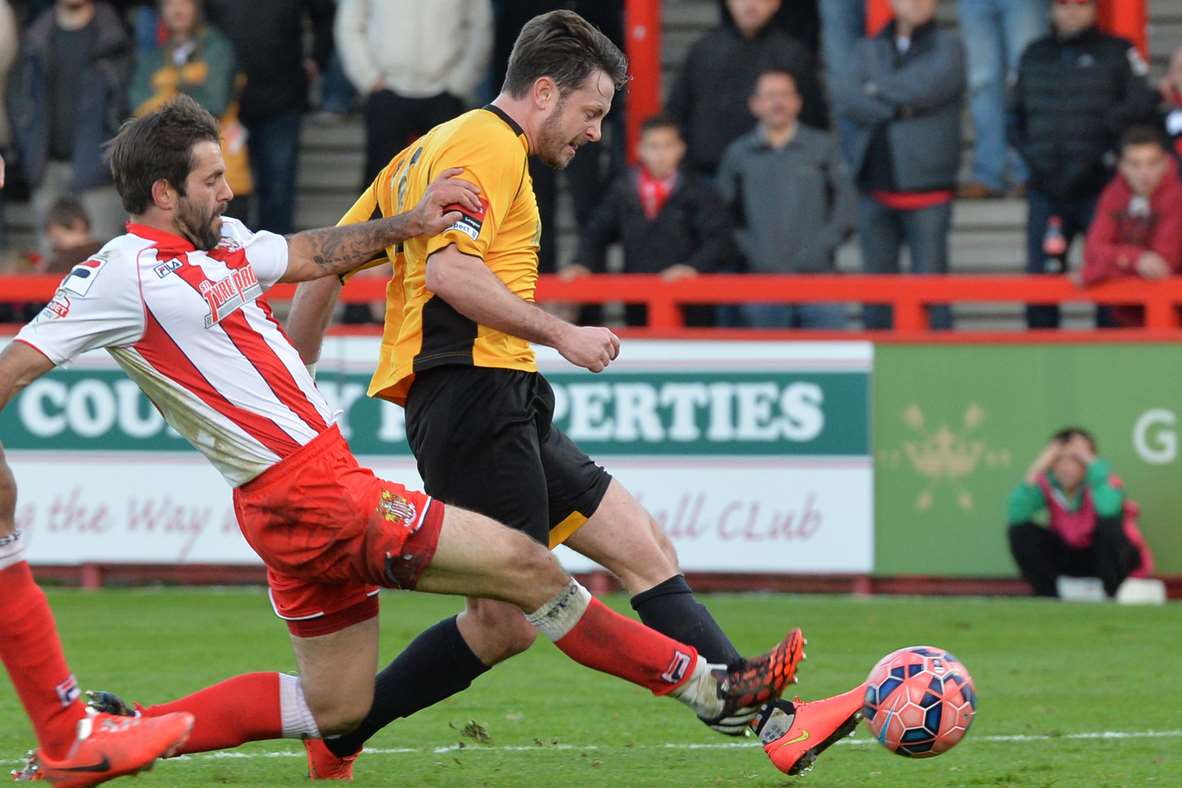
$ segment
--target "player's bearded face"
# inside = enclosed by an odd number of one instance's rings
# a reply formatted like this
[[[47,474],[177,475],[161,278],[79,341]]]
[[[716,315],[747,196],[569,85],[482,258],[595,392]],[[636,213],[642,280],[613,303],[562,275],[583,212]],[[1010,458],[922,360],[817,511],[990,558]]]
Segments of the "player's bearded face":
[[[174,220],[180,233],[201,250],[208,251],[216,247],[220,239],[222,215],[233,195],[225,179],[225,166],[218,146],[211,142],[203,142],[195,146],[193,153],[193,166],[186,180],[184,194],[179,195]]]
[[[589,142],[596,142],[601,138],[603,118],[610,109],[614,87],[609,77],[601,71],[595,71],[579,87],[561,95],[553,108],[540,126],[536,154],[543,163],[555,169],[563,169],[569,164],[580,147]]]
[[[573,158],[579,145],[586,141],[584,135],[578,134],[584,139],[572,138],[564,127],[564,117],[568,104],[568,96],[564,95],[560,98],[550,114],[544,121],[539,133],[538,155],[544,164],[555,169],[564,169]]]
[[[183,235],[187,238],[200,250],[208,251],[216,247],[220,239],[221,221],[221,214],[225,206],[219,203],[212,207],[207,205],[203,206],[183,196],[179,201],[176,218]]]

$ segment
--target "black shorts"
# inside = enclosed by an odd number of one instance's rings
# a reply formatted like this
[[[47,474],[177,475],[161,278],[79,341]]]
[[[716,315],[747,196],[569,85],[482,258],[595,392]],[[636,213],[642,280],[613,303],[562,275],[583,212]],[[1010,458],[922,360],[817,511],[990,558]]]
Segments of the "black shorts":
[[[563,542],[596,511],[612,479],[553,424],[554,391],[541,374],[503,369],[452,365],[428,369],[417,374],[406,401],[406,434],[428,494],[440,501],[483,514],[526,533],[551,548]]]

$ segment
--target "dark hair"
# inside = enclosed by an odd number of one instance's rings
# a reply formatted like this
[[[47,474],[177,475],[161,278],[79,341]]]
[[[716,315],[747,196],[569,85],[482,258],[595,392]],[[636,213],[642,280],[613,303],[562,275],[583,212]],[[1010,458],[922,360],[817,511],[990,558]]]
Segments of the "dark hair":
[[[562,95],[576,89],[597,69],[606,72],[617,91],[627,82],[627,59],[618,47],[600,31],[576,13],[566,10],[556,10],[536,16],[524,25],[515,42],[510,56],[502,90],[514,97],[523,97],[536,80],[545,76],[553,79]]]
[[[792,81],[794,89],[799,93],[799,83],[796,74],[789,68],[782,66],[771,66],[763,69],[758,73],[752,84],[751,91],[753,95],[756,91],[759,83],[765,76],[775,75],[789,77]]]
[[[642,135],[648,131],[662,129],[671,129],[680,134],[680,128],[677,122],[669,115],[663,113],[659,113],[643,119],[639,130]]]
[[[163,179],[184,196],[184,183],[192,167],[192,148],[202,141],[219,142],[218,122],[191,97],[182,94],[155,111],[124,123],[115,138],[107,144],[106,154],[116,189],[127,212],[134,215],[143,213],[152,203],[152,186],[157,181]]]
[[[1156,128],[1145,125],[1135,125],[1126,129],[1121,136],[1119,149],[1122,156],[1127,148],[1136,146],[1153,145],[1168,153],[1169,149],[1163,136]]]
[[[1059,430],[1052,435],[1052,440],[1061,443],[1066,443],[1076,436],[1084,438],[1089,444],[1093,453],[1098,452],[1096,441],[1092,433],[1082,427],[1074,426],[1068,426]]]
[[[56,226],[69,228],[80,222],[88,231],[91,227],[90,218],[81,202],[77,198],[70,196],[63,196],[55,201],[48,210],[44,223],[45,228]]]

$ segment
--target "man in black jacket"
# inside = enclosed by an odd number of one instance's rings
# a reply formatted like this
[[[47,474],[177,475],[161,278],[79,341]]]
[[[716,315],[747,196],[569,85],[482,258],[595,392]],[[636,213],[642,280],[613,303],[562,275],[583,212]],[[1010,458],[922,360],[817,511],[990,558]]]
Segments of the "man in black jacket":
[[[828,107],[819,83],[816,60],[800,43],[780,30],[771,22],[780,5],[779,0],[726,0],[730,18],[695,42],[679,72],[667,101],[666,110],[679,124],[688,146],[688,168],[711,179],[716,173],[727,145],[753,128],[757,122],[747,106],[757,75],[770,68],[781,68],[793,75],[803,99],[801,121],[812,128],[829,128]]]
[[[207,10],[211,21],[231,39],[239,63],[247,78],[240,102],[240,120],[246,128],[258,209],[257,228],[285,235],[293,232],[298,155],[303,113],[307,110],[309,76],[325,69],[332,54],[335,0],[209,0]],[[303,37],[305,14],[310,18],[314,39],[314,51],[306,57]]]
[[[1096,27],[1096,0],[1052,0],[1053,32],[1031,44],[1022,55],[1011,100],[1009,139],[1028,165],[1027,273],[1063,273],[1070,242],[1089,227],[1099,194],[1111,177],[1112,151],[1123,130],[1134,123],[1152,122],[1158,97],[1146,81],[1147,65],[1129,40],[1101,33]],[[1029,328],[1056,328],[1059,324],[1059,307],[1033,304],[1026,309]]]
[[[120,233],[126,216],[103,160],[102,146],[113,136],[127,112],[124,89],[130,66],[130,45],[116,13],[107,3],[90,0],[59,0],[37,17],[22,36],[21,55],[9,80],[13,137],[23,172],[32,189],[31,195],[42,254],[52,252],[44,227],[51,207],[61,196],[74,195],[85,205],[98,239],[105,241]]]
[[[612,185],[584,229],[575,262],[564,269],[563,275],[570,278],[606,271],[606,248],[615,241],[623,243],[625,273],[659,274],[669,282],[717,270],[730,251],[729,227],[723,205],[712,189],[679,166],[686,150],[675,122],[666,116],[654,116],[643,123],[638,147],[639,167],[620,176]],[[686,325],[700,327],[713,325],[713,307],[696,305],[682,308]],[[625,315],[627,326],[646,325],[648,321],[644,304],[627,304]]]

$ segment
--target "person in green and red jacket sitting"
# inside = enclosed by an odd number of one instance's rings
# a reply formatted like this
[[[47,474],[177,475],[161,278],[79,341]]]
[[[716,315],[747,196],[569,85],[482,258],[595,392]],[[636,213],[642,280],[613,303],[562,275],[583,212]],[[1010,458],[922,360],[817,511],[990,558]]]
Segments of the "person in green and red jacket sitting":
[[[1067,427],[1053,434],[1051,441],[1030,467],[1023,482],[1011,493],[1008,506],[1009,544],[1016,563],[1037,596],[1056,597],[1058,576],[1099,577],[1111,598],[1128,576],[1145,577],[1152,573],[1153,558],[1137,525],[1138,506],[1128,498],[1118,477],[1112,474],[1108,463],[1097,456],[1095,438],[1087,431],[1078,427]],[[1035,517],[1046,509],[1047,526],[1035,523]]]

